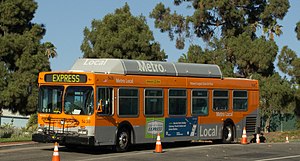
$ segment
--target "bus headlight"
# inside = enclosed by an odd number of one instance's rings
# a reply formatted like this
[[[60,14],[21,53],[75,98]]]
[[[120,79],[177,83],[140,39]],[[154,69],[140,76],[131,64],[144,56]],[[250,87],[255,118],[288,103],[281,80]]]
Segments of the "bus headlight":
[[[45,129],[44,127],[38,127],[37,132],[38,133],[44,133]]]
[[[41,133],[42,131],[43,133],[43,129],[42,128],[38,128],[37,132]]]
[[[84,129],[78,129],[78,134],[83,135],[88,135],[88,130]]]
[[[61,125],[64,125],[65,123],[64,119],[63,121],[62,119],[60,122]]]

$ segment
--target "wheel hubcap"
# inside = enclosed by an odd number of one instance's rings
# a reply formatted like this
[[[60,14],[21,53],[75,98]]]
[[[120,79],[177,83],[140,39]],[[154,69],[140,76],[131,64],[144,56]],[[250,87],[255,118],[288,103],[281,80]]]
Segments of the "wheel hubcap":
[[[226,127],[226,135],[227,133],[226,137],[226,141],[231,141],[232,137],[232,131],[230,127]]]
[[[128,136],[126,132],[122,132],[120,135],[119,140],[119,146],[123,149],[124,147],[125,149],[128,143]]]

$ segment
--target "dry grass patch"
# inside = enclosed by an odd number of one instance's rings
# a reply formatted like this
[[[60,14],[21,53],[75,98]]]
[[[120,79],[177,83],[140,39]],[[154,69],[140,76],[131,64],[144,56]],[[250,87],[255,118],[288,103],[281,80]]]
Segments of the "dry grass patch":
[[[265,138],[266,136],[267,142],[284,142],[286,141],[286,137],[288,137],[289,142],[300,141],[300,130],[296,130],[294,131],[278,132],[274,132],[264,133]]]

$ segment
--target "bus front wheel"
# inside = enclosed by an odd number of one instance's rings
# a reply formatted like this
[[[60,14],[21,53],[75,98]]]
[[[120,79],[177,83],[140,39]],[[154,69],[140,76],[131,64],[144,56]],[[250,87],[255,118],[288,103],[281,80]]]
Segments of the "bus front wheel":
[[[116,145],[115,150],[118,152],[122,152],[127,151],[128,148],[130,143],[130,137],[129,130],[127,130],[127,129],[123,127],[124,128],[120,128],[117,133]]]
[[[234,135],[233,128],[232,124],[227,124],[225,125],[224,126],[223,131],[223,135],[222,142],[226,144],[231,143],[233,140]]]

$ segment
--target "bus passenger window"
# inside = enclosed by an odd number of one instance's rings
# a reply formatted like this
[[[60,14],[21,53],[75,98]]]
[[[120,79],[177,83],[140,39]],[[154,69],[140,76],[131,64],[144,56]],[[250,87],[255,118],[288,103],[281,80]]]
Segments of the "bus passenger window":
[[[228,110],[229,104],[228,95],[228,91],[226,90],[214,90],[213,93],[213,110],[220,111],[224,111]]]
[[[248,102],[247,91],[233,91],[233,110],[247,110],[248,108]]]
[[[112,93],[113,89],[112,88],[104,87],[100,87],[102,88],[98,88],[97,93],[97,110],[99,114],[107,115],[111,115],[112,113],[112,101],[113,91]]]
[[[145,115],[149,116],[149,115],[153,116],[154,115],[160,115],[160,117],[163,113],[163,90],[161,89],[145,89]]]
[[[192,114],[195,115],[207,115],[208,113],[208,91],[206,90],[193,90],[192,93]]]
[[[186,115],[187,99],[186,90],[184,89],[170,89],[169,92],[169,115]]]
[[[120,88],[119,91],[119,100],[118,105],[119,109],[118,113],[119,115],[130,116],[137,116],[138,114],[138,89],[132,88]]]

